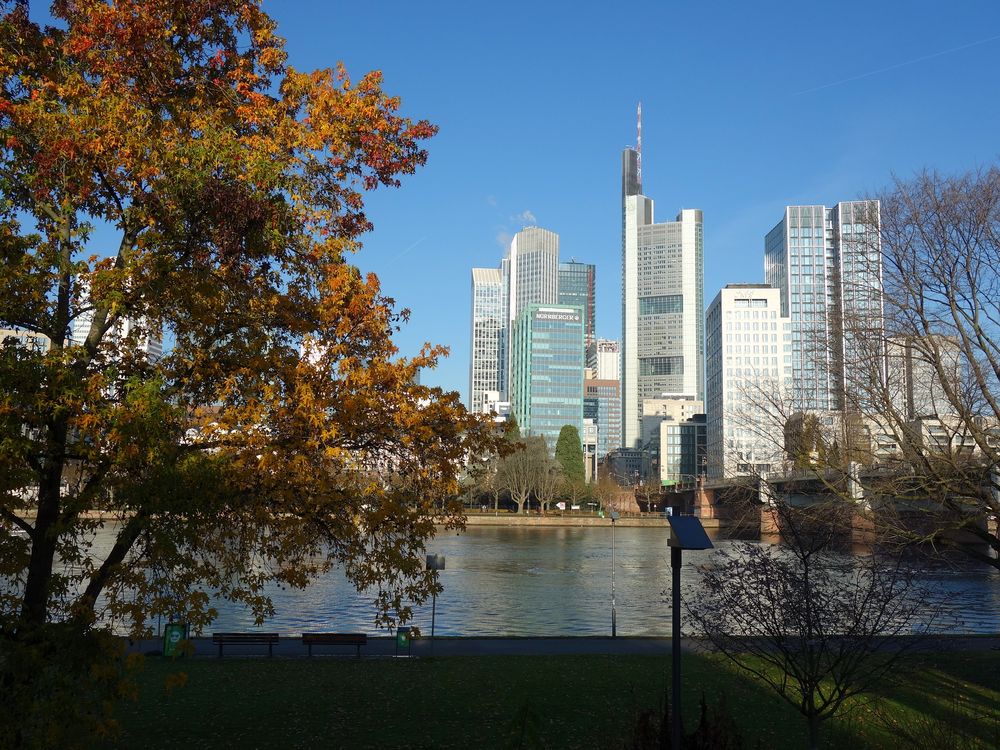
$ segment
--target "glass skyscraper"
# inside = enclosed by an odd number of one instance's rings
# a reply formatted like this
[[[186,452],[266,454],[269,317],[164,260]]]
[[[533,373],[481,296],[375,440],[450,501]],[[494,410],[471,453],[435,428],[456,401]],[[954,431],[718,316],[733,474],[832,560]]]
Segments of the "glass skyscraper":
[[[531,304],[518,315],[511,339],[511,407],[523,435],[540,435],[545,437],[550,453],[554,451],[560,430],[566,425],[573,425],[582,437],[583,425],[583,343],[584,325],[582,308],[573,306]]]
[[[589,357],[593,354],[594,364],[587,362],[587,367],[596,367],[595,328],[595,284],[596,268],[594,264],[587,264],[572,260],[568,262],[560,262],[558,266],[558,304],[582,307],[584,314],[584,345]]]
[[[559,234],[537,227],[526,227],[515,235],[501,263],[500,271],[503,285],[503,308],[504,326],[502,348],[504,358],[501,364],[501,392],[511,399],[509,384],[511,363],[510,356],[510,338],[514,323],[525,308],[532,304],[545,304],[554,305],[559,303]]]
[[[621,446],[621,407],[620,384],[618,380],[596,379],[585,381],[584,408],[584,417],[593,419],[597,427],[597,460],[601,461],[610,452]]]
[[[791,396],[797,409],[821,411],[843,410],[851,396],[852,363],[871,356],[871,342],[884,340],[884,326],[879,209],[878,201],[842,202],[831,208],[820,205],[787,207],[783,218],[765,237],[765,280],[781,293],[781,315],[791,321]]]

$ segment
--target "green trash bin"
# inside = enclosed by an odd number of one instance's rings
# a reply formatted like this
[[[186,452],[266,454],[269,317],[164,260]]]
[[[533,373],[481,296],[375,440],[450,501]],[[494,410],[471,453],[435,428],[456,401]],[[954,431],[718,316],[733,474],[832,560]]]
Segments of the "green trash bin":
[[[180,645],[182,641],[187,640],[188,636],[188,625],[185,623],[167,623],[163,632],[163,645],[162,652],[164,657],[176,657],[182,655],[182,651]]]
[[[411,636],[411,627],[398,627],[396,630],[396,638],[395,642],[396,650],[396,656],[400,656],[401,650],[405,651],[404,656],[410,656]]]

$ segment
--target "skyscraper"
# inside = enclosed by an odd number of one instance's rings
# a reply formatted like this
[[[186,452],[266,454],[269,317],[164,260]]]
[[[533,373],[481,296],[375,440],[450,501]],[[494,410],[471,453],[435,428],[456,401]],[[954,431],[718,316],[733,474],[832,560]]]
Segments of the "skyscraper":
[[[640,150],[628,148],[623,152],[622,199],[622,398],[623,442],[625,448],[640,448],[642,400],[668,394],[694,396],[700,400],[704,398],[703,218],[701,209],[683,209],[673,222],[654,223],[654,200],[642,194]]]
[[[596,367],[595,330],[595,284],[596,270],[595,265],[571,261],[558,263],[558,301],[560,305],[569,305],[581,307],[584,313],[584,345],[588,356],[587,367]]]
[[[484,393],[501,391],[502,336],[504,329],[503,306],[502,302],[503,290],[500,269],[472,268],[472,306],[470,364],[470,382],[468,408],[478,414],[482,409]]]
[[[120,317],[114,324],[103,339],[105,346],[120,346],[123,342],[130,341],[134,347],[134,351],[140,352],[151,361],[155,362],[163,356],[163,346],[162,331],[160,327],[144,318],[130,317]],[[90,304],[89,284],[81,281],[81,303],[87,303],[72,321],[70,327],[70,344],[82,345],[88,336],[94,317],[94,312]]]
[[[584,418],[594,419],[597,429],[597,440],[596,457],[599,462],[610,452],[621,446],[621,408],[620,385],[618,379],[594,379],[584,381]]]
[[[884,363],[884,352],[874,352],[871,346],[884,340],[884,326],[878,201],[842,202],[831,208],[820,205],[787,207],[783,218],[765,237],[765,281],[780,291],[781,315],[791,320],[791,395],[797,408],[814,411],[839,411],[858,403],[850,386],[858,362],[870,367],[872,355]]]
[[[596,365],[596,378],[603,380],[620,380],[621,374],[621,350],[618,340],[598,339],[596,345],[597,360]]]
[[[556,233],[537,227],[526,227],[515,235],[501,263],[503,294],[504,336],[502,346],[505,357],[501,367],[501,392],[510,398],[509,380],[511,363],[510,358],[510,338],[514,323],[523,310],[533,304],[554,305],[559,303],[559,237]]]
[[[763,475],[777,467],[783,459],[784,421],[788,415],[780,413],[780,394],[785,392],[790,365],[789,347],[791,326],[788,318],[781,316],[780,291],[765,284],[727,284],[714,299],[706,313],[707,329],[706,361],[707,473],[713,478],[752,474]]]
[[[582,436],[584,383],[583,374],[583,312],[581,307],[531,304],[518,315],[511,339],[511,407],[523,434],[545,436],[550,453],[554,451],[560,430],[566,425],[573,425]]]

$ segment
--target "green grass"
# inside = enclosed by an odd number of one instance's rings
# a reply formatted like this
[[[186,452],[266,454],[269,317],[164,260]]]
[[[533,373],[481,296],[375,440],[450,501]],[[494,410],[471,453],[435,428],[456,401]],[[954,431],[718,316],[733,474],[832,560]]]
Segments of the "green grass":
[[[140,678],[140,700],[119,709],[123,732],[116,748],[511,748],[522,727],[532,741],[524,747],[563,748],[624,748],[630,740],[638,711],[659,706],[662,699],[670,660],[643,656],[560,656],[542,657],[487,656],[405,660],[334,658],[294,659],[238,658],[171,661],[150,657]],[[946,653],[923,658],[917,671],[906,675],[875,698],[853,705],[849,714],[824,725],[825,748],[1000,747],[1000,651]],[[804,720],[776,696],[740,674],[719,657],[685,653],[685,715],[692,728],[697,718],[698,698],[703,690],[711,706],[725,693],[729,710],[750,749],[759,740],[762,748],[806,747]],[[978,739],[978,744],[961,744],[955,728]],[[167,687],[181,670],[187,674],[186,686]]]

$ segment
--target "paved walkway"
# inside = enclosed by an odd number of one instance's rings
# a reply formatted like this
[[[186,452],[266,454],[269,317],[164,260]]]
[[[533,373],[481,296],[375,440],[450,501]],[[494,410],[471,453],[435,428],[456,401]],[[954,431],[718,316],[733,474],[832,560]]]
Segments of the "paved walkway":
[[[659,656],[668,656],[671,650],[670,638],[618,637],[482,638],[441,637],[432,640],[426,636],[411,641],[410,656],[542,655],[620,655],[625,654]],[[1000,649],[1000,635],[981,636],[946,636],[927,639],[919,648],[926,651]],[[388,657],[396,655],[396,640],[389,637],[371,637],[361,651],[362,656]],[[298,658],[307,656],[307,649],[296,636],[282,636],[274,647],[274,657]],[[223,649],[226,657],[267,656],[267,645],[227,646]],[[314,656],[355,656],[355,646],[314,646]],[[210,637],[193,638],[196,657],[215,657],[219,652]],[[162,638],[130,642],[129,650],[149,654],[159,654],[162,647]],[[683,638],[682,648],[697,648],[704,645],[696,639]]]

